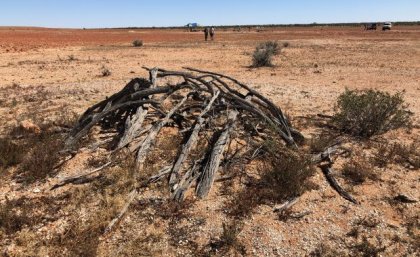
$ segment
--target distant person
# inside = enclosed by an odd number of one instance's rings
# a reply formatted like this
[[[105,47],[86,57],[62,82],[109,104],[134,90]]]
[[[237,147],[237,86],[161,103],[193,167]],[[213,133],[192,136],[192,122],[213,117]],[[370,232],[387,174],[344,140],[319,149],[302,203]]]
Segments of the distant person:
[[[208,39],[209,33],[209,29],[207,26],[204,30],[205,40],[206,42]]]
[[[214,40],[215,30],[214,26],[213,28],[212,26],[210,29],[210,35],[212,42]]]

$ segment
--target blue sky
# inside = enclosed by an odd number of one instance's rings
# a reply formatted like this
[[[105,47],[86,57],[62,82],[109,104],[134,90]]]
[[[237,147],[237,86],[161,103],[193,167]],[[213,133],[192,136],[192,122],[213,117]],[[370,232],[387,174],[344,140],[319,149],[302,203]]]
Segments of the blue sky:
[[[1,0],[0,5],[0,26],[26,26],[88,28],[140,26],[181,26],[191,22],[197,22],[203,25],[282,24],[307,23],[357,22],[372,21],[420,21],[420,0],[251,0],[161,0],[157,1],[149,0],[145,1],[123,0]]]

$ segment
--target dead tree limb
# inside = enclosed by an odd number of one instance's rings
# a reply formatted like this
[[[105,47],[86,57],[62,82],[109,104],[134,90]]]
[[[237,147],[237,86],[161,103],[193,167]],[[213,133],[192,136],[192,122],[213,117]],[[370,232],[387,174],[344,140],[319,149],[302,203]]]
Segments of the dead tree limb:
[[[339,184],[336,179],[332,176],[333,171],[329,163],[324,165],[321,165],[320,167],[322,171],[330,185],[337,193],[345,199],[355,204],[358,204],[358,201],[343,189]]]
[[[171,191],[175,190],[176,185],[179,181],[179,172],[185,160],[188,156],[190,151],[195,145],[198,139],[198,135],[203,126],[204,122],[203,116],[207,114],[212,107],[214,102],[218,98],[220,91],[216,91],[203,111],[199,115],[196,120],[194,125],[191,129],[191,132],[188,139],[184,145],[183,145],[181,150],[173,167],[171,173],[169,184]]]
[[[227,143],[230,137],[230,133],[239,113],[235,110],[229,112],[228,117],[228,121],[213,147],[210,155],[207,162],[204,167],[202,172],[199,178],[196,189],[197,196],[201,198],[205,198],[208,194],[214,182],[216,172],[220,165],[221,159]]]

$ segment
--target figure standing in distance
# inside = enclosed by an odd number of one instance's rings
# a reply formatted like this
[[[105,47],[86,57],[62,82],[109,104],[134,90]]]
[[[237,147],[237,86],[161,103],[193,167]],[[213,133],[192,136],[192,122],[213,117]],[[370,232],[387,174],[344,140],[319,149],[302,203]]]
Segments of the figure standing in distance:
[[[209,40],[208,39],[209,32],[209,28],[207,27],[205,27],[204,32],[205,37],[205,41]]]
[[[215,30],[215,28],[213,27],[211,27],[210,31],[210,35],[212,42],[214,40]]]

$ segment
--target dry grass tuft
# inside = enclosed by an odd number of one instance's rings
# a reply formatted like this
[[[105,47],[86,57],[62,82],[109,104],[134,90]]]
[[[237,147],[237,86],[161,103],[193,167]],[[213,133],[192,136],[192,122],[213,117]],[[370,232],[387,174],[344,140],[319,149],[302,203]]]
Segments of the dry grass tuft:
[[[25,148],[21,145],[14,142],[11,139],[7,138],[0,138],[0,170],[4,168],[8,168],[8,167],[16,165],[22,162],[25,152]]]
[[[20,182],[29,183],[33,183],[33,182],[46,179],[46,178],[55,174],[54,168],[60,160],[60,152],[63,148],[63,139],[60,135],[47,133],[43,133],[31,139],[32,141],[28,147],[28,154],[25,158],[20,169],[19,168],[18,177]]]
[[[103,77],[107,77],[111,75],[111,71],[105,66],[102,66],[101,70],[100,73],[101,71],[101,76]]]
[[[385,167],[391,163],[395,163],[410,167],[410,166],[414,169],[420,169],[420,147],[419,143],[415,142],[408,145],[397,143],[390,144],[386,143],[381,143],[378,147],[372,158],[373,163],[379,167]]]
[[[226,207],[229,211],[229,215],[236,217],[246,217],[250,215],[255,207],[261,204],[276,203],[281,202],[293,197],[299,196],[312,188],[309,178],[314,174],[315,170],[311,163],[311,161],[306,155],[289,150],[283,146],[277,141],[268,141],[265,145],[265,153],[261,158],[261,165],[258,165],[259,179],[252,179],[245,188],[235,196],[232,200],[228,202]]]
[[[374,181],[379,179],[379,175],[374,171],[374,168],[365,158],[361,157],[356,157],[354,158],[353,158],[348,162],[344,164],[342,171],[343,176],[347,178],[352,182],[355,184],[360,184],[364,183],[367,179]]]
[[[311,153],[320,153],[324,151],[329,147],[335,144],[336,142],[336,136],[327,133],[323,133],[319,135],[312,138],[309,142],[309,146]]]
[[[246,249],[244,245],[240,241],[238,237],[243,228],[243,222],[238,220],[234,220],[231,222],[222,224],[223,231],[221,236],[219,240],[211,243],[210,245],[212,249],[211,248],[211,253],[217,252],[223,255],[227,255],[230,253],[239,254],[243,256],[246,255]]]

